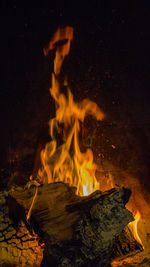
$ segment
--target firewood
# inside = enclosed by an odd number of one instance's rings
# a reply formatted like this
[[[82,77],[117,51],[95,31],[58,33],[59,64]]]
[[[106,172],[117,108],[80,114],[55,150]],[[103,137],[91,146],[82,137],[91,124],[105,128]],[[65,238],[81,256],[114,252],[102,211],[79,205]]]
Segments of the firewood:
[[[43,249],[38,240],[38,236],[34,233],[30,233],[25,224],[21,219],[23,215],[23,210],[20,210],[19,206],[11,197],[9,200],[9,192],[6,190],[0,192],[0,266],[40,266],[41,261],[43,256]],[[10,211],[8,207],[11,203],[12,210],[14,206],[16,214],[15,223],[11,218]],[[21,217],[18,219],[16,218]]]
[[[37,196],[32,208],[30,222],[35,231],[44,242],[45,246],[44,254],[42,264],[41,266],[102,266],[110,266],[110,262],[112,255],[113,245],[119,235],[128,223],[133,220],[133,216],[125,207],[131,193],[130,189],[126,188],[117,188],[104,192],[97,191],[86,197],[80,197],[75,194],[75,188],[71,187],[67,184],[61,182],[44,185],[39,186]],[[17,187],[10,191],[10,194],[25,211],[28,211],[31,205],[37,187],[33,186],[29,188],[27,187]]]
[[[135,239],[131,230],[128,226],[126,226],[116,239],[113,245],[111,253],[112,253],[112,259],[114,259],[119,258],[117,259],[125,258],[125,256],[131,256],[139,252],[143,251],[143,246]]]

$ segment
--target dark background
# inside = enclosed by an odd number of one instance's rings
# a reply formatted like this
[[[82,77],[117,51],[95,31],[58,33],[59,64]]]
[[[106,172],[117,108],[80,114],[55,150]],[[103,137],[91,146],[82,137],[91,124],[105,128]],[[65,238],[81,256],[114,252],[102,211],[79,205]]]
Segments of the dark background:
[[[74,2],[64,4],[56,1],[55,5],[51,3],[40,2],[33,6],[24,1],[13,1],[9,3],[3,0],[1,12],[1,71],[2,75],[1,82],[0,99],[1,129],[0,133],[1,141],[0,160],[1,170],[1,181],[9,178],[14,171],[19,171],[23,177],[28,176],[32,170],[37,147],[48,140],[48,131],[47,123],[50,117],[54,116],[54,103],[49,94],[50,79],[53,68],[53,54],[46,58],[43,54],[43,48],[49,41],[52,35],[60,25],[70,25],[74,27],[74,39],[71,46],[71,50],[63,65],[62,74],[68,77],[69,84],[76,100],[80,100],[87,97],[96,102],[104,111],[107,115],[105,121],[101,124],[92,121],[87,123],[91,137],[89,144],[93,149],[97,158],[100,153],[106,161],[122,169],[127,170],[138,177],[142,177],[141,181],[146,187],[150,186],[149,170],[150,162],[150,123],[149,92],[150,20],[150,10],[149,6],[142,7],[137,5],[136,1],[123,1],[119,7],[114,7],[110,5],[104,6],[101,1],[89,1],[78,4]]]

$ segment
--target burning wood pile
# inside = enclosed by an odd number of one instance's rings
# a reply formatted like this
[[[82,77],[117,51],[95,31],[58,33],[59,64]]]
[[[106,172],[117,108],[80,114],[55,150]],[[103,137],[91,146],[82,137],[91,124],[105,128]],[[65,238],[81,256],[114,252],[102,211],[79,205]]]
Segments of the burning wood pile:
[[[71,41],[73,40],[73,27],[66,27],[64,28],[59,28],[53,36],[49,44],[44,50],[45,56],[52,50],[56,50],[56,56],[54,62],[54,71],[52,74],[52,85],[50,91],[51,95],[55,101],[56,109],[56,117],[49,121],[51,141],[46,144],[45,148],[41,152],[41,164],[38,169],[38,172],[34,171],[25,187],[13,186],[10,190],[1,192],[0,199],[1,212],[0,221],[0,261],[1,265],[11,264],[17,266],[107,266],[111,266],[111,260],[121,256],[128,255],[133,252],[143,250],[140,240],[134,235],[131,229],[135,223],[132,213],[125,208],[131,194],[131,189],[122,187],[115,188],[102,192],[100,182],[94,174],[99,167],[93,162],[93,153],[89,148],[84,152],[80,150],[80,144],[78,138],[81,124],[83,123],[86,115],[92,116],[99,120],[104,119],[104,113],[95,103],[87,99],[82,100],[80,103],[74,103],[73,96],[65,79],[63,86],[60,82],[60,71],[65,56],[69,54]]]

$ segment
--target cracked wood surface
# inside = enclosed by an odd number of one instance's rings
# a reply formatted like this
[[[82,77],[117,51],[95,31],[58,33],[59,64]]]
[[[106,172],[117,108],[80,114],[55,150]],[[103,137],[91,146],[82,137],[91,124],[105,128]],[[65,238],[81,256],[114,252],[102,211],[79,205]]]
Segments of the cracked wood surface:
[[[127,241],[120,246],[119,241],[125,238],[122,231],[127,224],[133,220],[133,215],[124,207],[129,199],[131,192],[129,188],[115,188],[105,192],[97,191],[86,197],[80,197],[75,194],[75,189],[66,184],[60,182],[51,184],[37,186],[37,183],[30,183],[24,186],[19,186],[13,187],[8,191],[1,191],[0,194],[0,251],[1,255],[0,262],[0,266],[8,264],[14,264],[14,266],[55,266],[60,267],[65,266],[69,267],[86,266],[110,266],[111,259],[117,256],[128,254],[131,251],[123,248],[132,240],[128,235]],[[31,216],[29,221],[25,220],[36,192],[37,194],[31,212]],[[43,247],[39,242],[39,237],[45,246],[43,255]],[[136,249],[140,250],[138,245]],[[135,249],[135,244],[132,248]],[[135,243],[132,241],[132,245]]]
[[[23,222],[21,222],[15,227],[14,223],[9,217],[9,209],[7,204],[8,192],[9,191],[3,191],[1,192],[0,193],[0,266],[12,265],[15,266],[40,266],[41,261],[43,256],[43,250],[41,245],[39,244],[37,235],[34,233],[31,234]]]
[[[75,188],[71,188],[66,184],[60,182],[51,184],[39,186],[37,196],[31,212],[31,216],[30,221],[33,227],[40,237],[45,243],[44,257],[41,266],[65,266],[72,267],[89,265],[87,266],[109,266],[112,247],[117,237],[128,223],[133,220],[132,214],[125,208],[125,204],[127,203],[131,193],[130,189],[124,188],[117,188],[104,192],[97,191],[86,197],[80,197],[75,194]],[[10,194],[24,209],[28,211],[32,202],[32,200],[36,191],[36,187],[32,186],[29,188],[25,187],[16,187]]]

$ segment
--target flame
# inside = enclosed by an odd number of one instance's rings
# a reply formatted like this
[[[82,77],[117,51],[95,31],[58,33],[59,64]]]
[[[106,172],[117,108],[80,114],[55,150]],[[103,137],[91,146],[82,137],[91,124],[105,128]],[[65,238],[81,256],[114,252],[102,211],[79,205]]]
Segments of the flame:
[[[138,200],[139,201],[140,198],[140,204],[145,206],[145,208],[147,204],[146,203],[143,199],[140,190],[140,188],[137,181],[136,182],[136,191],[135,188],[135,184],[134,177],[130,176],[129,176],[123,171],[121,171],[121,175],[122,179],[123,180],[117,180],[121,178],[119,174],[118,179],[115,176],[114,178],[111,172],[108,173],[108,178],[107,183],[109,183],[109,188],[115,188],[117,183],[117,187],[120,186],[127,186],[127,185],[132,188],[132,194],[130,199],[126,206],[128,210],[132,212],[134,215],[134,221],[129,223],[128,226],[132,233],[136,241],[137,240],[142,246],[144,250],[144,246],[141,239],[140,238],[138,232],[138,222],[139,222],[141,218],[141,214],[139,210],[138,209],[142,210],[142,206],[141,208],[138,201],[134,201],[138,191],[138,196],[140,196],[138,199]]]
[[[46,57],[51,50],[55,49],[56,55],[54,61],[54,71],[52,74],[52,86],[50,89],[50,93],[56,104],[56,114],[55,118],[51,119],[49,123],[49,128],[51,140],[41,152],[41,161],[42,165],[38,172],[38,179],[43,183],[51,183],[61,181],[76,187],[76,194],[87,196],[96,190],[100,190],[100,185],[95,176],[95,171],[100,168],[93,162],[93,153],[91,149],[87,149],[85,153],[81,152],[78,137],[80,129],[80,123],[84,121],[86,115],[91,115],[98,120],[102,120],[104,118],[104,114],[97,104],[87,99],[85,99],[78,103],[74,102],[73,96],[68,85],[67,80],[65,80],[63,85],[67,90],[67,97],[61,90],[61,86],[59,82],[59,76],[64,58],[69,54],[71,43],[73,39],[73,28],[68,26],[64,28],[59,28],[54,34],[51,40],[46,48],[44,48],[44,54]],[[132,232],[135,239],[144,247],[138,233],[137,226],[141,216],[139,211],[137,211],[134,221],[128,224],[128,226]],[[37,187],[26,219],[29,220],[31,213],[38,191],[38,187]],[[114,183],[113,178],[109,172],[109,179],[106,181],[110,183],[110,187],[114,187]]]
[[[48,47],[44,48],[44,55],[46,55],[55,48],[56,54],[54,61],[54,71],[52,74],[52,86],[50,90],[51,95],[55,101],[56,105],[56,114],[55,118],[51,119],[49,123],[50,129],[51,142],[47,143],[44,150],[41,151],[41,156],[42,168],[39,169],[38,173],[38,177],[44,184],[45,182],[52,183],[58,181],[62,181],[76,187],[78,195],[87,195],[99,189],[99,182],[96,180],[95,173],[97,167],[95,163],[93,163],[93,153],[89,148],[85,153],[81,152],[79,144],[78,136],[80,129],[80,123],[84,121],[85,116],[89,114],[93,116],[98,120],[102,120],[104,118],[104,114],[97,104],[87,99],[85,99],[78,103],[75,102],[66,80],[64,81],[64,85],[67,89],[67,96],[60,91],[59,75],[64,58],[69,54],[71,42],[73,39],[73,27],[58,28],[58,29],[49,43]],[[59,140],[57,140],[59,136]]]
[[[47,47],[43,49],[44,55],[47,56],[49,52],[50,51],[56,48],[56,55],[54,65],[54,72],[56,75],[59,74],[63,61],[65,57],[65,56],[69,54],[71,41],[73,40],[73,28],[68,26],[64,28],[62,27],[57,29]],[[58,46],[60,41],[64,41],[63,45]]]
[[[43,50],[46,57],[51,50],[55,50],[54,71],[52,74],[51,81],[52,85],[49,92],[55,101],[56,107],[56,114],[55,118],[51,119],[49,123],[49,129],[51,140],[41,152],[41,160],[42,166],[38,172],[38,179],[44,183],[51,183],[61,181],[69,184],[77,188],[76,193],[79,195],[88,195],[95,191],[100,189],[100,185],[95,176],[95,172],[97,168],[96,164],[93,161],[93,153],[91,149],[87,149],[85,153],[81,152],[78,137],[80,129],[80,123],[84,121],[86,115],[91,115],[98,120],[103,120],[104,114],[97,104],[87,99],[85,99],[78,103],[74,102],[73,96],[68,85],[67,80],[65,80],[63,85],[67,90],[67,95],[61,92],[61,85],[59,81],[59,76],[64,59],[69,54],[71,43],[73,39],[73,28],[68,26],[63,28],[58,28],[52,37],[47,47]],[[140,218],[140,214],[138,210],[135,216],[135,221],[128,224],[136,240],[141,244],[142,243],[137,231],[137,225]],[[111,185],[113,188],[113,180]]]
[[[142,246],[144,250],[144,247],[141,240],[139,236],[137,227],[138,223],[141,218],[141,215],[139,211],[137,211],[135,216],[134,217],[135,220],[134,221],[129,223],[128,226],[132,232],[135,239],[142,245]]]

